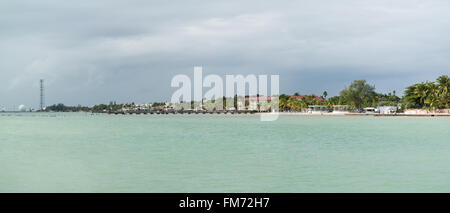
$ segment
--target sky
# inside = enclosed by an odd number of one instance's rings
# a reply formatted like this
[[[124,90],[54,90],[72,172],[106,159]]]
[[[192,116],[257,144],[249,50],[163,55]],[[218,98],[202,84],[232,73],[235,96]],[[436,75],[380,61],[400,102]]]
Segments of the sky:
[[[450,74],[450,2],[446,0],[338,0],[283,0],[271,1],[249,0],[244,1],[188,0],[155,1],[151,0],[86,0],[70,1],[48,0],[0,0],[0,108],[14,109],[21,104],[34,108],[39,107],[39,79],[45,79],[45,99],[47,105],[62,103],[69,105],[91,105],[113,101],[143,103],[159,101],[169,101],[175,89],[170,86],[172,77],[178,74],[185,74],[193,78],[193,66],[203,66],[204,75],[215,74],[223,77],[227,74],[255,74],[280,75],[280,93],[322,94],[326,90],[330,96],[338,95],[340,91],[354,80],[364,79],[376,87],[377,92],[396,92],[401,95],[406,86],[423,81],[433,81],[441,74]]]

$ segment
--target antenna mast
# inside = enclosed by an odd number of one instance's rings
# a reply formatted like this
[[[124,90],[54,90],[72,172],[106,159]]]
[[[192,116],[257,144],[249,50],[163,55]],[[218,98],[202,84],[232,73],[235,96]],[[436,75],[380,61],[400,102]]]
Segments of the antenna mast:
[[[44,101],[45,101],[44,98],[44,80],[42,79],[40,79],[40,110],[43,111],[44,109],[45,104]]]

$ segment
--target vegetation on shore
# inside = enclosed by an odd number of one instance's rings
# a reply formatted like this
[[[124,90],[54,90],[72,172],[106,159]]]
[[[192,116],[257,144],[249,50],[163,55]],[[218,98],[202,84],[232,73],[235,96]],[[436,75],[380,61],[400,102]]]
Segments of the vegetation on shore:
[[[424,108],[432,110],[435,109],[449,108],[449,89],[450,81],[448,75],[443,75],[437,78],[436,82],[424,82],[418,83],[408,87],[405,91],[404,102],[406,107],[411,108],[419,108],[424,109]]]
[[[415,84],[406,88],[403,98],[401,98],[396,95],[396,91],[387,94],[377,93],[374,86],[367,84],[365,80],[355,80],[347,87],[342,90],[339,96],[336,96],[326,99],[327,92],[325,91],[322,96],[325,100],[321,101],[314,99],[315,95],[310,95],[305,97],[300,100],[284,94],[280,95],[280,110],[285,111],[297,111],[307,109],[309,105],[326,105],[331,108],[337,105],[350,105],[355,109],[359,111],[366,107],[389,106],[402,106],[403,109],[427,109],[431,110],[440,109],[449,109],[449,87],[450,81],[448,75],[443,75],[437,78],[436,82],[424,82]]]
[[[300,111],[305,110],[312,105],[321,105],[330,108],[340,105],[347,105],[360,112],[364,107],[391,106],[400,106],[404,109],[427,109],[431,110],[449,108],[449,77],[446,75],[442,75],[434,82],[422,82],[407,87],[402,98],[398,97],[395,91],[385,94],[375,92],[375,85],[370,85],[364,80],[356,80],[342,90],[339,95],[327,98],[328,93],[325,90],[320,97],[313,94],[301,96],[298,92],[292,95],[282,94],[279,97],[279,101],[280,111]],[[113,101],[108,104],[101,104],[91,107],[75,106],[66,106],[62,104],[53,105],[46,108],[46,111],[66,112],[87,111],[95,112],[116,111],[120,111],[124,109],[143,110],[161,110],[166,107],[166,103],[154,103],[150,105],[137,105],[133,103],[129,104],[117,104]],[[237,96],[230,98],[223,97],[223,104],[226,105],[227,99],[234,102],[235,109],[237,107]],[[247,100],[244,105],[249,105]],[[216,102],[213,99],[212,103]]]
[[[64,104],[60,103],[58,104],[57,104],[46,107],[46,111],[64,112],[72,112],[85,111],[89,111],[92,110],[88,107],[79,105],[77,106],[65,106]]]
[[[306,96],[299,100],[294,96],[289,96],[284,94],[280,96],[280,110],[285,111],[296,111],[305,110],[311,105],[322,105],[327,106],[330,108],[337,105],[348,105],[357,110],[360,111],[365,107],[390,106],[397,106],[401,102],[401,98],[397,96],[395,91],[392,93],[384,94],[375,92],[375,86],[367,84],[365,80],[354,80],[349,86],[345,88],[341,91],[339,96],[334,96],[326,99],[327,92],[325,90],[322,96],[318,99],[314,94]]]

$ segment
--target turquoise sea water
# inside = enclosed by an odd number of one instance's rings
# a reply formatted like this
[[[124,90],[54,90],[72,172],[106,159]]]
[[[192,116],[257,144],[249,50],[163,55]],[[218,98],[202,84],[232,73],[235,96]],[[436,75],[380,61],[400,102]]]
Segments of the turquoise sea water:
[[[450,192],[450,119],[434,117],[364,117],[342,116],[282,116],[276,122],[259,122],[259,115],[111,115],[80,113],[0,113],[0,192]]]

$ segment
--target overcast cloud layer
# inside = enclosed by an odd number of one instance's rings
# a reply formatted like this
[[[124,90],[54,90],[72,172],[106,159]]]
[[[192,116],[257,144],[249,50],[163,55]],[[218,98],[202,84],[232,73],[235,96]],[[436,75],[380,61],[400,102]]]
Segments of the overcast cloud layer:
[[[310,93],[321,94],[326,89],[330,95],[337,95],[341,89],[355,79],[365,79],[374,84],[379,92],[396,91],[401,94],[405,86],[421,81],[434,80],[441,74],[448,74],[450,69],[450,2],[445,0],[439,1],[397,0],[349,1],[345,0],[277,1],[263,3],[259,0],[249,1],[202,1],[198,0],[142,1],[113,1],[109,0],[83,1],[18,0],[14,1],[0,0],[0,108],[14,109],[20,104],[36,108],[39,104],[39,78],[46,79],[46,101],[48,105],[57,103],[90,105],[112,101],[146,103],[156,101],[168,101],[175,89],[170,87],[171,78],[175,75],[184,73],[193,76],[193,65],[204,65],[204,74],[279,74],[281,93]]]

